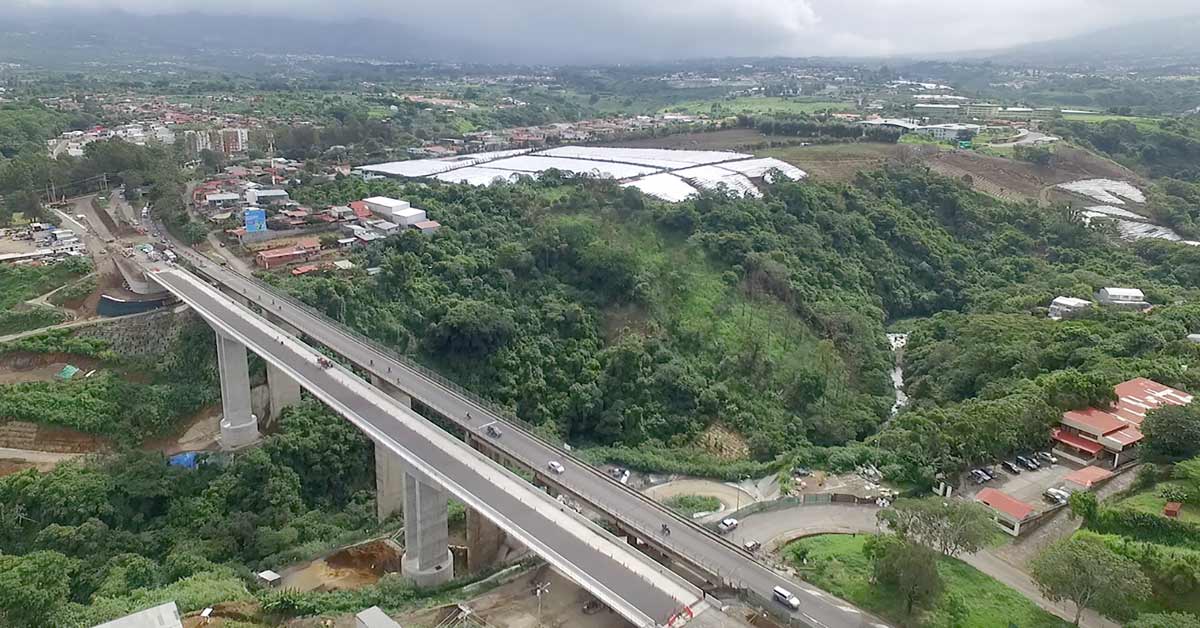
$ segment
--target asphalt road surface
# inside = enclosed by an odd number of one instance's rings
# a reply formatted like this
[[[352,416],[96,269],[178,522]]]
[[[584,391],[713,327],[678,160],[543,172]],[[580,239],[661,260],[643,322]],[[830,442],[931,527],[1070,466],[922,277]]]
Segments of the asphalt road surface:
[[[393,383],[430,408],[486,440],[492,440],[499,450],[535,469],[543,469],[550,460],[560,460],[566,470],[553,481],[611,515],[631,529],[682,556],[686,556],[734,587],[749,589],[766,599],[771,599],[774,586],[784,587],[801,599],[801,608],[791,616],[815,628],[886,626],[885,622],[808,584],[793,580],[759,563],[739,547],[619,483],[597,469],[573,459],[562,450],[518,429],[458,392],[417,371],[359,340],[335,323],[293,305],[261,283],[232,272],[189,250],[186,254],[193,262],[203,263],[200,270],[361,367]],[[494,421],[503,426],[501,439],[488,438],[482,426]],[[672,533],[663,536],[659,528],[668,523]]]

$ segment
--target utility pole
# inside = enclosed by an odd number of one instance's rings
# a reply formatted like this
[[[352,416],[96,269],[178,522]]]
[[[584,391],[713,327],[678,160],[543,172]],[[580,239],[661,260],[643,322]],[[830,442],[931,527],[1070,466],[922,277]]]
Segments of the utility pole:
[[[541,616],[542,618],[542,597],[549,592],[550,582],[542,582],[535,585],[534,595],[538,598],[537,623],[538,628],[542,626]]]

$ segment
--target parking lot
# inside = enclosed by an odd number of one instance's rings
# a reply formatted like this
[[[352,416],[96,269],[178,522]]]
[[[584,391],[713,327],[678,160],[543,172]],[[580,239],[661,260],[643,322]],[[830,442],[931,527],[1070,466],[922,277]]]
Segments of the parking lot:
[[[1043,499],[1042,494],[1047,488],[1063,486],[1063,477],[1080,467],[1060,458],[1058,463],[1051,465],[1043,460],[1041,469],[1030,471],[1023,468],[1018,476],[1005,470],[998,464],[992,466],[995,479],[982,485],[978,485],[972,480],[968,480],[966,491],[971,497],[981,489],[987,487],[995,488],[1042,511],[1050,504]]]

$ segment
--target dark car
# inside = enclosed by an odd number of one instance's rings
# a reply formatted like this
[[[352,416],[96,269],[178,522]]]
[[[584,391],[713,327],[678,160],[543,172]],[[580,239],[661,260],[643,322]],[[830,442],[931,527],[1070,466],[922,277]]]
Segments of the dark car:
[[[1022,466],[1031,471],[1037,470],[1041,465],[1031,458],[1023,455],[1016,456],[1016,461]]]
[[[1014,475],[1019,475],[1021,471],[1017,464],[1011,461],[1005,460],[1000,463],[1001,467],[1006,471]]]

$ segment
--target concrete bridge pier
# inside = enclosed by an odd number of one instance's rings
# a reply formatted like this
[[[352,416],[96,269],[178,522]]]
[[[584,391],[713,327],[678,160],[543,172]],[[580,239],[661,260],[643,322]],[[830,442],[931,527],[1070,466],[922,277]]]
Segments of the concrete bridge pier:
[[[301,386],[297,381],[289,377],[282,371],[268,362],[266,370],[269,395],[268,415],[267,420],[270,425],[277,421],[285,408],[299,404],[301,400]]]
[[[216,339],[218,354],[218,368],[220,375],[223,414],[220,421],[220,444],[223,449],[236,449],[252,443],[260,438],[257,419],[251,411],[251,397],[246,346],[236,340],[217,332]]]
[[[454,578],[453,558],[448,541],[448,496],[445,490],[407,471],[404,475],[405,488],[404,492],[405,552],[402,561],[402,574],[413,580],[416,585],[423,587],[440,585]]]

